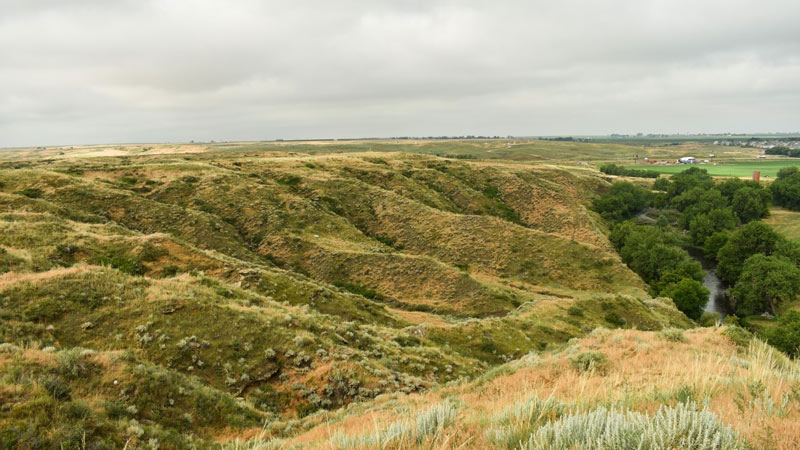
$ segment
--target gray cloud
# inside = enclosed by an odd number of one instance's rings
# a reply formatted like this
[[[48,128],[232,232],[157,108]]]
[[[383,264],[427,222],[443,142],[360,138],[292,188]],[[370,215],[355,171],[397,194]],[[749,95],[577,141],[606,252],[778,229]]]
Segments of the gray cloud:
[[[302,0],[291,2],[244,0],[75,0],[4,0],[0,11],[0,146],[109,142],[463,134],[601,134],[613,132],[797,131],[800,127],[800,4],[794,0],[739,0],[479,1]]]

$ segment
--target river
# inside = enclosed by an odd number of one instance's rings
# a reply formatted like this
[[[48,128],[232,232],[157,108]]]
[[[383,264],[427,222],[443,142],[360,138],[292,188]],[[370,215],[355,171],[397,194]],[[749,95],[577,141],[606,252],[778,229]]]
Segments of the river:
[[[720,320],[730,313],[729,302],[725,293],[727,287],[725,283],[716,276],[715,271],[715,264],[707,260],[702,256],[702,252],[690,250],[690,255],[701,264],[705,273],[703,284],[710,291],[709,300],[704,311],[720,313]]]

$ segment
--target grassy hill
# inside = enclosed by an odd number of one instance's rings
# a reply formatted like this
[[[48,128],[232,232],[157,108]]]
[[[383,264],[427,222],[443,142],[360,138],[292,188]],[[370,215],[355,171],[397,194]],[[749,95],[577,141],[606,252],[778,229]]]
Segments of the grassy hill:
[[[652,299],[643,282],[620,261],[608,242],[603,222],[587,206],[610,186],[607,177],[583,165],[444,158],[430,155],[434,151],[398,152],[396,145],[365,153],[364,143],[334,147],[326,143],[323,151],[301,147],[261,149],[258,145],[134,152],[129,147],[113,152],[62,149],[65,155],[8,152],[0,166],[0,401],[0,439],[5,447],[42,448],[203,448],[259,434],[267,423],[267,436],[293,440],[333,412],[368,407],[376,397],[440,391],[445,385],[460,386],[519,358],[557,349],[599,327],[650,330],[694,325],[667,299]],[[479,143],[441,144],[473,152]]]
[[[369,404],[313,417],[317,425],[290,440],[257,439],[239,445],[258,445],[262,448],[423,448],[446,449],[457,448],[508,449],[635,448],[642,443],[644,448],[797,448],[800,365],[762,342],[741,340],[736,328],[707,328],[682,332],[678,330],[655,332],[598,329],[588,337],[574,340],[558,351],[532,354],[496,368],[471,382],[408,396],[386,395]]]

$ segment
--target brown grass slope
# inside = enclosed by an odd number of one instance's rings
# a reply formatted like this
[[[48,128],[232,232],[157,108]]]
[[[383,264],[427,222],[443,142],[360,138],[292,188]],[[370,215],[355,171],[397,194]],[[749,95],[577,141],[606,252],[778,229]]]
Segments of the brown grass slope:
[[[516,448],[541,427],[558,423],[569,414],[584,414],[605,407],[630,410],[653,415],[660,406],[677,407],[681,404],[694,404],[697,409],[707,409],[723,429],[728,426],[742,447],[709,446],[704,448],[760,448],[793,449],[800,445],[800,364],[761,342],[752,341],[739,347],[728,338],[723,328],[707,328],[678,333],[597,330],[591,335],[555,352],[529,355],[493,370],[474,382],[408,396],[389,395],[351,410],[327,414],[319,419],[320,425],[292,439],[279,441],[282,448],[367,448],[381,441],[381,448],[399,449]],[[416,440],[420,419],[435,404],[453,414],[430,434]],[[587,353],[603,355],[608,361],[589,371],[574,362]]]

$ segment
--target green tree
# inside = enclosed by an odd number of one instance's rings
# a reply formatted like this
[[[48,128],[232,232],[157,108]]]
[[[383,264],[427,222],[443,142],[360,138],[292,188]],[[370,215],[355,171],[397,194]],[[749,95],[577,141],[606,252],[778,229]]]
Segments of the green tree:
[[[667,192],[669,188],[670,184],[670,182],[668,178],[664,177],[660,177],[655,180],[653,184],[652,189],[656,191]]]
[[[744,187],[748,186],[748,183],[753,183],[737,178],[730,178],[721,183],[718,183],[715,187],[722,192],[722,193],[729,201],[733,199],[735,192]]]
[[[593,203],[593,208],[605,218],[611,220],[619,221],[631,218],[648,206],[652,193],[646,189],[640,187],[628,182],[614,182],[608,193],[596,199]]]
[[[728,202],[721,192],[715,189],[709,189],[697,187],[683,193],[672,200],[673,206],[683,213],[679,220],[679,226],[688,230],[692,219],[701,214],[708,213],[716,209],[723,209],[728,206]]]
[[[736,191],[733,196],[731,202],[731,206],[736,215],[742,223],[747,223],[769,215],[769,209],[771,198],[770,192],[762,188],[756,188],[748,186],[744,186]]]
[[[730,236],[730,232],[726,230],[727,231],[719,231],[714,233],[706,239],[703,245],[704,254],[705,258],[716,262],[719,250],[726,244]]]
[[[788,259],[780,256],[767,256],[763,254],[755,254],[747,259],[744,264],[739,278],[732,291],[735,308],[738,314],[742,315],[753,314],[768,311],[776,315],[781,304],[795,299],[800,291],[800,271],[794,263]]]
[[[731,284],[735,284],[742,270],[742,266],[747,258],[758,253],[770,255],[778,249],[782,239],[769,225],[756,221],[743,226],[731,234],[728,240],[718,253],[717,258],[718,263],[716,272],[721,279]]]
[[[773,198],[775,204],[796,211],[800,211],[800,171],[797,166],[792,166],[781,169],[778,173],[778,177],[770,186]]]
[[[611,234],[610,239],[617,249],[622,259],[632,270],[638,274],[657,291],[659,287],[659,282],[666,273],[680,271],[683,277],[688,277],[698,280],[704,279],[704,273],[700,264],[696,261],[689,257],[688,253],[680,247],[681,241],[680,236],[675,233],[656,227],[644,225],[637,225],[627,222],[615,227]]]
[[[672,299],[679,310],[683,312],[686,316],[694,320],[699,320],[708,301],[710,291],[698,281],[686,278],[675,283],[668,285],[661,294]]]
[[[671,182],[667,191],[670,198],[673,198],[693,188],[699,187],[705,189],[709,189],[713,187],[713,178],[708,174],[706,170],[696,167],[692,167],[671,177]]]
[[[779,316],[776,326],[767,329],[763,334],[768,343],[791,356],[796,357],[800,356],[800,311],[792,310]]]
[[[716,232],[735,229],[737,221],[733,211],[729,208],[718,208],[712,210],[707,213],[700,214],[694,217],[689,224],[690,236],[693,244],[699,246],[703,246],[708,238]]]

